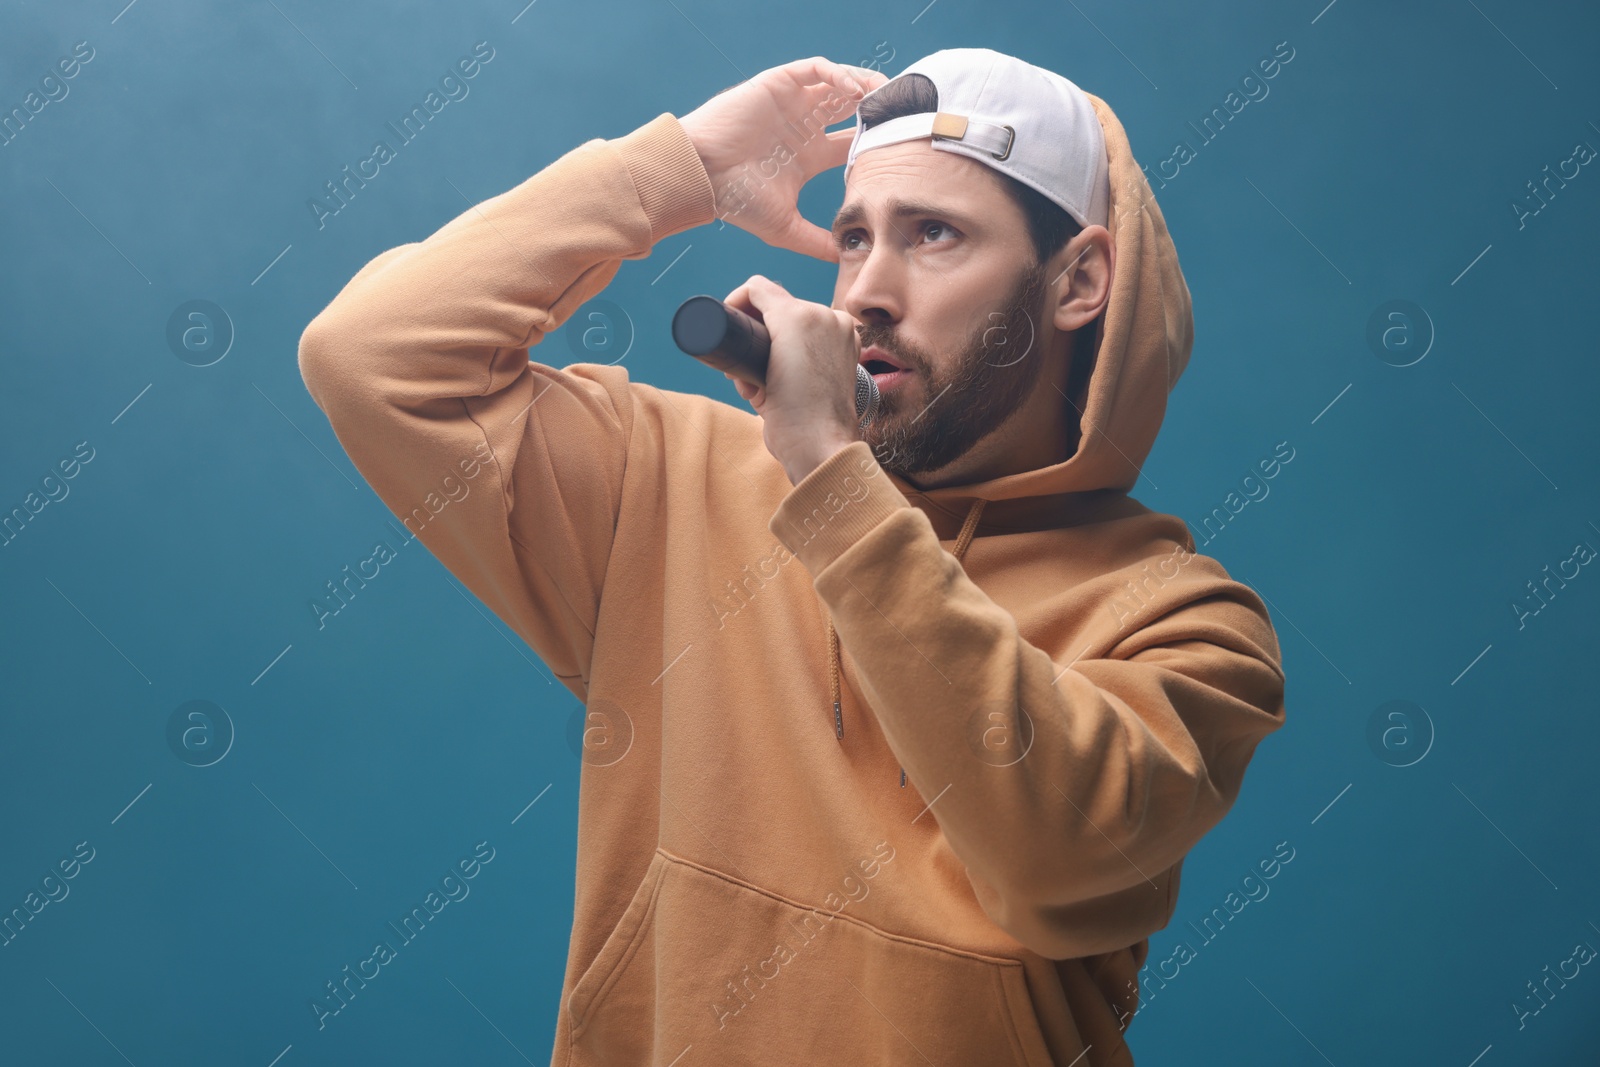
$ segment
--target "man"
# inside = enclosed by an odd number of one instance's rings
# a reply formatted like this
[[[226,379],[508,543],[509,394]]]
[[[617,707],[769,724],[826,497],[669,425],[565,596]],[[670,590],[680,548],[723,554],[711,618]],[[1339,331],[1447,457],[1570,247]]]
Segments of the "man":
[[[520,185],[366,264],[304,332],[298,359],[308,388],[361,473],[442,561],[536,651],[589,710],[580,791],[575,913],[552,1059],[558,1064],[1132,1064],[1122,1033],[1135,1008],[1149,936],[1171,920],[1183,856],[1232,806],[1257,742],[1284,722],[1280,648],[1261,599],[1195,548],[1185,523],[1128,497],[1193,343],[1189,295],[1161,214],[1110,107],[1056,74],[987,49],[949,49],[924,58],[893,79],[812,57],[765,71],[679,119],[667,112],[621,138],[583,143]],[[727,298],[767,324],[773,344],[765,386],[737,385],[758,413],[636,382],[620,365],[530,363],[529,350],[661,239],[720,216],[778,246],[839,264],[832,307],[809,303],[757,275]],[[795,197],[810,176],[848,161],[845,201],[832,235],[799,216]],[[425,505],[442,475],[470,462],[482,488],[436,511]],[[855,363],[876,372],[884,409],[864,430],[855,422]],[[825,133],[861,100],[856,129]]]

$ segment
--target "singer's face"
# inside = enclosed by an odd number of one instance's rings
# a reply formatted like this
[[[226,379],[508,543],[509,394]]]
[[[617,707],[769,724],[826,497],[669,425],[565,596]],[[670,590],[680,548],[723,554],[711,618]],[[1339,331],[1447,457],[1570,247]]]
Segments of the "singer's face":
[[[1056,462],[1064,442],[1062,344],[1045,309],[1046,267],[1037,263],[1024,216],[991,169],[962,155],[935,150],[923,140],[864,151],[854,163],[834,233],[840,259],[833,304],[858,319],[862,350],[874,345],[912,372],[883,388],[878,416],[862,434],[883,467],[924,488],[961,483]]]

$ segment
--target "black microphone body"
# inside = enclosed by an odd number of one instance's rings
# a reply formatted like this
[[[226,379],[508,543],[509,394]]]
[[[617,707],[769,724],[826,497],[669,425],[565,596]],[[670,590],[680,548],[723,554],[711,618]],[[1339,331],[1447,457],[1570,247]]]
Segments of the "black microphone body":
[[[674,341],[681,350],[711,367],[755,386],[764,386],[770,354],[770,334],[762,322],[712,296],[696,295],[684,301],[674,315],[671,327]],[[862,430],[876,417],[879,405],[879,394],[875,383],[864,367],[857,365],[856,410]]]

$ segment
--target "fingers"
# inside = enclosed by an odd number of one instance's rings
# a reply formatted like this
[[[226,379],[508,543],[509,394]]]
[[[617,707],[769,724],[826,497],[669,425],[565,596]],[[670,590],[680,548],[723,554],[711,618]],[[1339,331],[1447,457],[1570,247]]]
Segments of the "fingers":
[[[742,284],[728,294],[724,301],[728,306],[752,316],[759,321],[764,321],[761,310],[757,308],[751,296],[751,287],[756,275],[752,279]]]
[[[732,304],[735,296],[741,296],[746,303],[757,312],[756,317],[764,322],[766,315],[776,308],[781,301],[794,299],[790,293],[779,283],[758,274],[753,276],[731,294],[728,303]],[[792,247],[786,243],[779,247]],[[741,306],[741,310],[750,310]]]
[[[779,68],[801,88],[820,83],[826,83],[857,99],[886,82],[888,78],[879,71],[837,63],[821,56],[814,56],[788,63]]]
[[[849,336],[855,340],[858,357],[860,350],[860,333],[857,328],[859,322],[854,315],[848,311],[840,308],[831,308],[842,334]]]
[[[848,120],[859,111],[860,96],[840,99],[834,89],[824,85],[808,88],[807,93],[820,94],[809,108],[808,115],[821,120],[820,137],[806,137],[797,154],[806,181],[818,174],[843,165],[848,159],[850,145],[857,132],[860,120],[842,129],[828,131],[826,127]]]
[[[839,69],[843,72],[845,88],[853,86],[852,95],[864,95],[887,82],[888,78],[880,71],[874,69],[840,64]]]
[[[762,391],[761,387],[754,386],[724,371],[725,378],[732,382],[736,390],[745,401],[755,401],[758,408],[760,403],[756,399]]]
[[[888,81],[881,73],[870,69],[835,65],[835,75],[827,80],[801,87],[808,100],[808,114],[813,117],[823,116],[822,127],[831,126],[848,119],[856,113],[864,95]],[[852,128],[825,135],[826,143],[830,145],[842,134],[847,143],[856,131]],[[846,157],[839,155],[836,161],[830,161],[827,166],[835,166]]]

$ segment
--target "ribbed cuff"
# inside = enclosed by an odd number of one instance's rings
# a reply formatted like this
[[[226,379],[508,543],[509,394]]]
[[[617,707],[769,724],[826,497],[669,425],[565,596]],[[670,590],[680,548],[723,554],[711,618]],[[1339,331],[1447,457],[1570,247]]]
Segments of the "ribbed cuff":
[[[696,149],[676,117],[667,111],[629,133],[608,142],[622,155],[652,228],[651,244],[691,227],[709,223],[715,219],[715,197],[710,178]]]
[[[803,478],[782,501],[769,521],[769,529],[806,567],[814,578],[850,547],[899,509],[912,507],[908,499],[886,475],[866,442],[857,440],[834,453]]]

